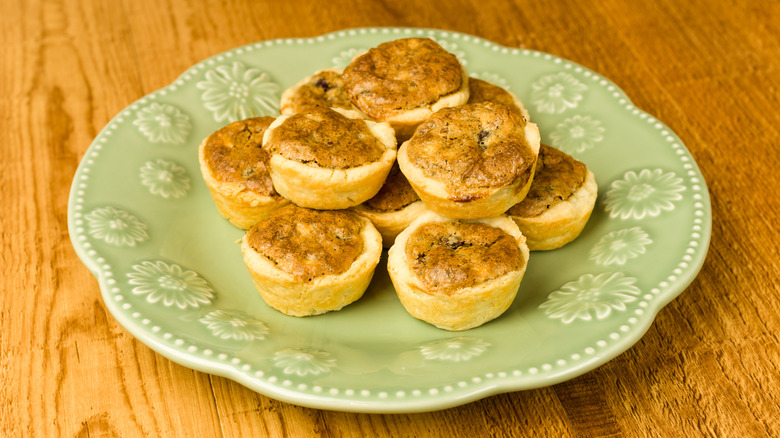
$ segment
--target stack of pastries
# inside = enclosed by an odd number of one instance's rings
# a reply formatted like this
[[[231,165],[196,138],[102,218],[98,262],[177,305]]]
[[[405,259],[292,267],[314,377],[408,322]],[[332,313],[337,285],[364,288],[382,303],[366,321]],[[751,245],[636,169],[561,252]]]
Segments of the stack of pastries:
[[[401,303],[411,315],[445,330],[466,330],[483,324],[503,314],[514,300],[528,263],[530,251],[557,249],[579,236],[595,204],[597,189],[593,173],[582,163],[540,141],[540,132],[517,97],[502,87],[469,76],[457,58],[429,38],[406,38],[383,43],[355,57],[344,70],[323,69],[301,80],[282,94],[279,117],[258,117],[231,123],[206,137],[199,148],[201,171],[219,212],[235,226],[247,230],[241,244],[244,261],[262,298],[272,307],[288,315],[307,316],[337,310],[359,299],[368,287],[384,247],[389,248],[387,269]]]

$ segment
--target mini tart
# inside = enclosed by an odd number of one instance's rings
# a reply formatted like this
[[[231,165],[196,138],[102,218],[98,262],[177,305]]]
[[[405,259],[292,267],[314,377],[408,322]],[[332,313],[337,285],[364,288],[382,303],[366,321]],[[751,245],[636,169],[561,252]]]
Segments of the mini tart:
[[[540,144],[540,135],[536,125],[525,120],[519,112],[504,105],[487,102],[481,102],[453,108],[444,108],[420,125],[411,139],[403,143],[398,152],[398,161],[400,168],[422,200],[431,210],[445,217],[464,219],[486,218],[502,214],[525,197],[532,181]]]
[[[375,196],[361,204],[352,208],[355,212],[371,220],[383,238],[383,247],[390,248],[399,233],[405,229],[417,218],[429,210],[419,198],[395,163],[383,186]]]
[[[441,108],[462,105],[469,99],[469,76],[456,57],[442,48],[438,43],[428,38],[406,38],[383,43],[363,54],[355,57],[343,72],[344,86],[352,102],[373,120],[389,122],[396,131],[396,136],[402,141],[411,137],[417,125]]]
[[[388,271],[401,303],[412,316],[446,330],[458,331],[476,327],[496,318],[505,312],[514,300],[527,265],[529,254],[525,239],[513,221],[505,216],[474,220],[457,220],[445,218],[430,212],[416,220],[400,234],[388,253]]]
[[[516,108],[522,114],[526,121],[530,120],[529,114],[522,102],[518,99],[516,95],[504,88],[493,84],[487,81],[471,77],[469,80],[469,89],[470,91],[468,103],[492,102],[502,104],[514,109]]]
[[[246,229],[278,208],[290,202],[278,194],[274,187],[268,171],[268,155],[261,147],[263,135],[275,118],[269,117],[260,117],[234,122],[216,131],[203,140],[199,147],[199,160],[201,173],[220,214],[239,228]]]
[[[582,163],[554,148],[543,144],[540,151],[536,174],[528,194],[521,202],[509,209],[507,213],[516,223],[527,239],[529,250],[549,250],[558,248],[574,240],[583,230],[593,210],[597,196],[598,189],[594,174]]]
[[[396,157],[396,142],[393,130],[388,123],[376,123],[371,121],[350,119],[331,109],[319,107],[310,107],[304,112],[293,115],[282,115],[273,122],[264,135],[263,147],[270,154],[269,167],[274,186],[279,193],[299,206],[317,209],[345,209],[359,204],[373,197],[382,186]]]
[[[243,237],[241,247],[245,263],[260,294],[267,304],[285,314],[293,316],[308,316],[338,310],[360,298],[369,285],[382,251],[381,236],[369,220],[350,211],[319,211],[289,205],[276,211],[272,215],[252,226]]]
[[[325,69],[316,72],[312,75],[303,79],[282,93],[279,112],[283,115],[290,115],[304,111],[307,107],[314,106],[328,107],[343,114],[349,118],[358,119],[368,119],[367,115],[358,109],[350,100],[344,88],[341,69]]]

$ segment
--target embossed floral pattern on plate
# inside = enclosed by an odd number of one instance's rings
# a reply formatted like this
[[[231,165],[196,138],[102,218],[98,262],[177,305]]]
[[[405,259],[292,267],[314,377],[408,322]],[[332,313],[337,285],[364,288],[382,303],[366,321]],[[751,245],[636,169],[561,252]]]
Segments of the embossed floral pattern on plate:
[[[206,72],[205,80],[197,83],[197,87],[203,90],[202,99],[206,108],[213,112],[214,118],[217,122],[231,122],[251,117],[277,115],[279,107],[280,88],[278,84],[272,81],[266,73],[257,68],[248,68],[244,63],[234,62],[232,64],[219,66]]]
[[[627,172],[622,179],[613,181],[606,195],[606,211],[614,218],[627,219],[631,217],[638,219],[657,216],[663,212],[673,210],[676,203],[682,199],[681,192],[685,190],[682,179],[673,172],[666,172],[662,169],[643,169],[638,174],[634,171]]]
[[[133,246],[148,239],[147,227],[145,223],[136,217],[126,211],[109,206],[93,210],[85,216],[89,225],[89,234],[95,238],[102,240],[109,244],[120,246]]]
[[[583,99],[587,86],[569,73],[563,72],[553,74],[544,76],[532,84],[531,103],[535,105],[537,112],[554,114],[561,113],[571,108],[576,108]]]
[[[215,296],[214,290],[207,281],[194,271],[183,268],[179,265],[159,260],[155,262],[146,261],[133,266],[133,272],[128,273],[129,283],[134,286],[132,290],[135,295],[145,295],[147,300],[151,303],[160,303],[167,307],[175,306],[182,309],[190,307],[199,307],[211,303]]]
[[[600,121],[596,120],[589,116],[576,115],[558,124],[555,129],[550,134],[552,146],[568,154],[578,154],[592,148],[604,139],[604,129]]]
[[[186,139],[191,129],[190,118],[177,108],[169,104],[160,104],[155,102],[137,112],[137,117],[133,123],[137,126],[141,133],[152,143],[170,143],[172,144],[183,143]]]
[[[329,372],[336,364],[336,360],[329,352],[306,349],[287,348],[276,352],[273,358],[275,366],[283,370],[284,374],[294,374],[299,376],[316,375]]]
[[[426,345],[420,348],[421,353],[426,359],[433,360],[456,362],[466,361],[480,355],[486,351],[491,344],[481,339],[472,337],[461,336],[454,338],[440,341]]]
[[[627,303],[635,302],[640,292],[639,288],[635,285],[637,279],[618,272],[617,273],[585,274],[575,281],[564,284],[561,288],[551,293],[546,301],[540,306],[550,318],[560,319],[563,323],[569,323],[577,319],[586,320],[603,319],[609,316],[612,311],[625,311]]]
[[[343,70],[356,56],[365,52],[369,49],[365,48],[351,48],[346,50],[341,51],[338,55],[332,58],[332,67]]]
[[[232,339],[242,341],[249,341],[258,339],[264,339],[269,332],[269,330],[265,323],[254,318],[241,311],[233,310],[219,310],[211,311],[199,320],[208,327],[214,335],[222,339]]]
[[[595,246],[590,250],[590,257],[594,262],[604,265],[610,265],[614,264],[621,265],[625,264],[628,260],[633,259],[638,257],[646,252],[646,247],[653,242],[641,227],[632,227],[611,232],[603,236]]]
[[[164,198],[179,198],[185,196],[190,189],[190,181],[185,168],[173,162],[161,159],[146,162],[141,168],[140,173],[141,183],[148,188],[151,194],[158,195]]]

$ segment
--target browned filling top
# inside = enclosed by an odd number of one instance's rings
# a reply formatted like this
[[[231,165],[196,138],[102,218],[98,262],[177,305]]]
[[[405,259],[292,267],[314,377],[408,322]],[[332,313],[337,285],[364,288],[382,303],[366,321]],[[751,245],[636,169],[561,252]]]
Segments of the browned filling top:
[[[375,196],[364,203],[364,205],[375,210],[384,211],[397,211],[420,199],[406,178],[400,170],[395,162],[383,186]]]
[[[507,214],[523,217],[535,217],[545,212],[557,204],[566,200],[576,192],[583,184],[587,175],[587,168],[583,163],[552,147],[542,144],[540,149],[536,171],[527,196],[519,203],[510,208]]]
[[[459,203],[475,199],[474,189],[503,187],[511,184],[520,178],[529,178],[536,156],[526,140],[524,130],[526,122],[520,113],[504,105],[487,102],[482,102],[439,110],[419,126],[407,144],[409,160],[427,176],[444,182],[453,194],[450,199]]]
[[[470,93],[468,103],[490,102],[502,104],[508,106],[509,108],[519,110],[511,94],[504,88],[480,79],[474,78],[469,78],[469,85]]]
[[[363,239],[360,234],[362,227],[360,216],[350,211],[344,210],[335,211],[306,209],[291,204],[277,210],[269,217],[252,226],[247,232],[247,242],[252,249],[274,262],[279,269],[293,276],[296,280],[307,281],[322,275],[337,275],[346,272],[363,251]]]
[[[364,121],[350,119],[328,108],[318,107],[309,107],[306,111],[290,116],[274,129],[263,147],[271,154],[280,154],[287,159],[333,169],[343,169],[360,166],[380,159],[386,148],[371,132]]]
[[[408,38],[383,43],[355,59],[348,65],[343,74],[345,88],[353,103],[371,117],[378,120],[385,120],[399,113],[432,104],[441,98],[456,91],[461,87],[462,77],[462,68],[457,58],[445,50],[436,42],[428,38]]]
[[[303,111],[310,106],[332,107],[336,108],[352,110],[356,109],[350,100],[345,90],[342,77],[339,72],[331,70],[324,70],[316,73],[306,82],[298,87],[291,95],[290,101],[286,101],[282,110],[291,110],[292,113],[297,113]]]
[[[219,182],[242,184],[249,190],[258,194],[268,196],[279,196],[275,190],[267,168],[269,156],[266,151],[262,149],[262,138],[269,125],[273,122],[274,118],[270,117],[259,117],[234,122],[216,131],[208,137],[204,146],[204,159],[214,178]]]
[[[412,271],[430,292],[450,295],[460,288],[475,286],[521,268],[525,262],[515,238],[501,229],[477,222],[444,221],[426,223],[417,228],[409,237],[405,249]]]

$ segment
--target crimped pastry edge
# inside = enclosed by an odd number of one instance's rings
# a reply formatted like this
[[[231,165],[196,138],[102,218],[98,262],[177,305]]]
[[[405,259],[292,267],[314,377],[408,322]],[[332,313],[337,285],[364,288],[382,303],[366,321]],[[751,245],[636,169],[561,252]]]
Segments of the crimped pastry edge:
[[[393,211],[382,211],[369,208],[362,204],[356,206],[352,208],[356,213],[369,218],[383,237],[383,246],[388,249],[394,242],[398,235],[412,223],[417,218],[429,211],[427,207],[422,201],[418,200],[401,209]]]
[[[400,233],[395,242],[388,252],[388,272],[400,301],[410,315],[445,330],[458,331],[471,329],[497,318],[507,310],[515,298],[526,269],[529,258],[529,251],[522,234],[516,224],[506,216],[499,216],[485,219],[465,220],[463,222],[479,222],[502,229],[516,239],[523,259],[521,268],[475,286],[462,288],[451,294],[437,294],[427,289],[410,269],[411,265],[406,255],[406,246],[409,236],[421,225],[429,222],[454,221],[454,219],[443,217],[432,212],[428,212],[413,222],[407,229]]]
[[[422,170],[411,162],[408,156],[408,140],[399,147],[397,159],[400,168],[417,194],[431,210],[443,216],[458,219],[471,219],[488,218],[502,214],[526,196],[532,182],[536,166],[536,159],[533,163],[529,179],[521,187],[519,179],[509,185],[497,188],[472,189],[469,194],[473,195],[475,199],[467,202],[459,202],[451,200],[452,195],[445,183],[437,179],[426,176]],[[540,133],[536,124],[532,123],[527,123],[524,131],[526,139],[534,154],[538,157],[541,141]]]
[[[334,72],[338,74],[344,73],[342,69],[334,68],[328,68],[315,71],[313,74],[305,77],[292,86],[283,91],[280,100],[280,115],[291,115],[297,113],[290,108],[289,103],[299,88],[309,82],[314,75],[324,72]],[[368,115],[361,111],[353,104],[354,109],[347,109],[335,107],[331,107],[329,108],[340,113],[346,117],[352,119],[360,119],[367,120],[371,119]]]
[[[247,189],[243,184],[223,182],[216,179],[213,174],[205,159],[205,147],[211,134],[200,143],[198,150],[199,165],[202,177],[220,214],[238,228],[246,229],[255,223],[271,214],[275,210],[291,202],[282,196],[268,196],[259,194]]]
[[[241,249],[246,266],[260,295],[269,306],[287,315],[300,317],[315,315],[338,310],[358,300],[369,286],[382,252],[382,237],[368,218],[356,215],[361,222],[361,236],[363,240],[363,251],[344,273],[336,275],[325,275],[316,277],[308,281],[301,281],[277,267],[274,262],[251,248],[245,234],[241,242]]]
[[[567,199],[555,205],[540,215],[533,217],[525,217],[507,214],[515,222],[526,237],[528,246],[531,251],[550,250],[560,248],[578,237],[586,225],[594,208],[597,197],[598,187],[593,172],[588,169],[586,178],[582,185]]]
[[[381,188],[396,158],[396,143],[394,131],[388,123],[380,123],[364,120],[369,129],[386,148],[379,160],[359,166],[345,169],[324,168],[287,159],[280,154],[271,154],[269,165],[271,178],[278,193],[300,206],[315,209],[345,209],[359,204],[373,197]],[[283,123],[291,115],[281,115],[266,130],[263,139],[263,146],[267,143],[274,129]]]

